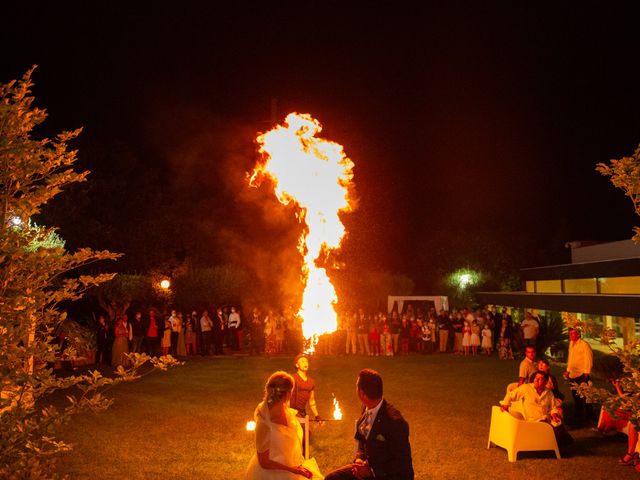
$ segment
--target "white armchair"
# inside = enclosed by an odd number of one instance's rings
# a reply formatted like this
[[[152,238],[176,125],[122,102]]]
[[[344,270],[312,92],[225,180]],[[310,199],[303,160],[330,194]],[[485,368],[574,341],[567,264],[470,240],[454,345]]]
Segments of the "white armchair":
[[[523,417],[517,414],[520,418],[509,412],[502,412],[499,406],[492,406],[491,423],[487,448],[491,448],[492,444],[506,449],[508,454],[508,459],[511,463],[516,461],[518,453],[524,451],[554,451],[559,460],[561,457],[553,430],[552,426],[543,422],[532,422],[522,419]]]

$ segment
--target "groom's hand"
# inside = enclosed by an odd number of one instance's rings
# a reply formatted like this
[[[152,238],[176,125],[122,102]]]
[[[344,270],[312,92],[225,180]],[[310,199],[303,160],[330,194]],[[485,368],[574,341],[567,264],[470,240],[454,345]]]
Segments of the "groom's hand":
[[[359,480],[373,477],[373,474],[369,466],[367,461],[359,459],[357,458],[352,466],[352,474]]]

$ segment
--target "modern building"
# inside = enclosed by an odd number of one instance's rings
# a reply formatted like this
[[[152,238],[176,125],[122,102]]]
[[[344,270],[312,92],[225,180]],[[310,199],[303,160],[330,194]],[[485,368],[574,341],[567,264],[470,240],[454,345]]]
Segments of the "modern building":
[[[479,292],[477,296],[480,303],[535,310],[544,315],[547,311],[576,313],[581,320],[591,319],[597,324],[601,324],[616,331],[621,345],[640,337],[640,245],[630,240],[606,243],[586,242],[571,242],[566,245],[571,248],[571,257],[572,263],[568,264],[522,269],[523,290],[516,292]]]

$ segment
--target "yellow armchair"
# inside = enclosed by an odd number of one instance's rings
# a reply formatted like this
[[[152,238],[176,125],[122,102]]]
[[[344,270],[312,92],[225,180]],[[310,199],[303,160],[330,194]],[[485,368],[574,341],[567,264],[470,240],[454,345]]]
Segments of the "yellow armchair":
[[[559,460],[561,457],[553,430],[552,426],[543,422],[532,422],[523,420],[521,416],[517,414],[520,418],[508,412],[502,412],[499,406],[492,406],[491,423],[487,448],[491,448],[492,444],[506,449],[508,454],[508,461],[515,462],[517,458],[517,453],[525,451],[554,451]]]

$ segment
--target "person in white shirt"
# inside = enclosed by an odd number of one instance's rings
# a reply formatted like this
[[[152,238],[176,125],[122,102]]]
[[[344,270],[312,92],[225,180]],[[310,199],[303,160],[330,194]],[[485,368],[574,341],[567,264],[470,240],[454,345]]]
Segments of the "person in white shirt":
[[[570,341],[567,368],[563,375],[570,383],[572,387],[580,384],[589,382],[593,363],[593,352],[589,344],[581,338],[581,331],[577,328],[569,328],[569,333]],[[591,403],[589,403],[572,388],[571,392],[574,400],[574,422],[578,427],[585,423],[589,423],[593,421],[593,408]]]
[[[523,384],[507,393],[504,398],[500,403],[500,407],[502,411],[507,411],[512,403],[523,401],[523,406],[521,411],[526,421],[540,422],[544,421],[549,423],[553,422],[557,424],[561,423],[560,411],[557,406],[557,403],[552,391],[546,388],[549,378],[547,373],[537,371],[532,383]]]
[[[529,383],[529,379],[533,373],[537,371],[536,355],[536,351],[535,347],[531,346],[527,346],[525,349],[525,357],[520,364],[519,369],[519,375],[518,386],[524,383]]]
[[[526,383],[507,393],[503,400],[500,403],[500,409],[504,412],[508,410],[512,404],[521,402],[521,407],[516,410],[523,415],[525,421],[540,422],[546,422],[551,424],[559,446],[563,447],[572,443],[573,439],[564,426],[562,420],[562,409],[559,402],[554,396],[552,390],[546,388],[550,377],[546,372],[536,371],[532,383]]]
[[[240,325],[241,323],[240,314],[237,312],[235,307],[231,307],[231,312],[228,319],[228,327],[230,331],[231,348],[236,351],[240,349],[239,332]]]
[[[537,320],[533,318],[532,314],[528,311],[524,320],[520,325],[523,333],[524,342],[525,346],[535,346],[536,344],[537,337],[539,333],[540,326]]]
[[[208,311],[205,310],[200,320],[200,328],[202,333],[203,349],[203,355],[211,355],[212,335],[213,323],[212,319],[208,316]]]

